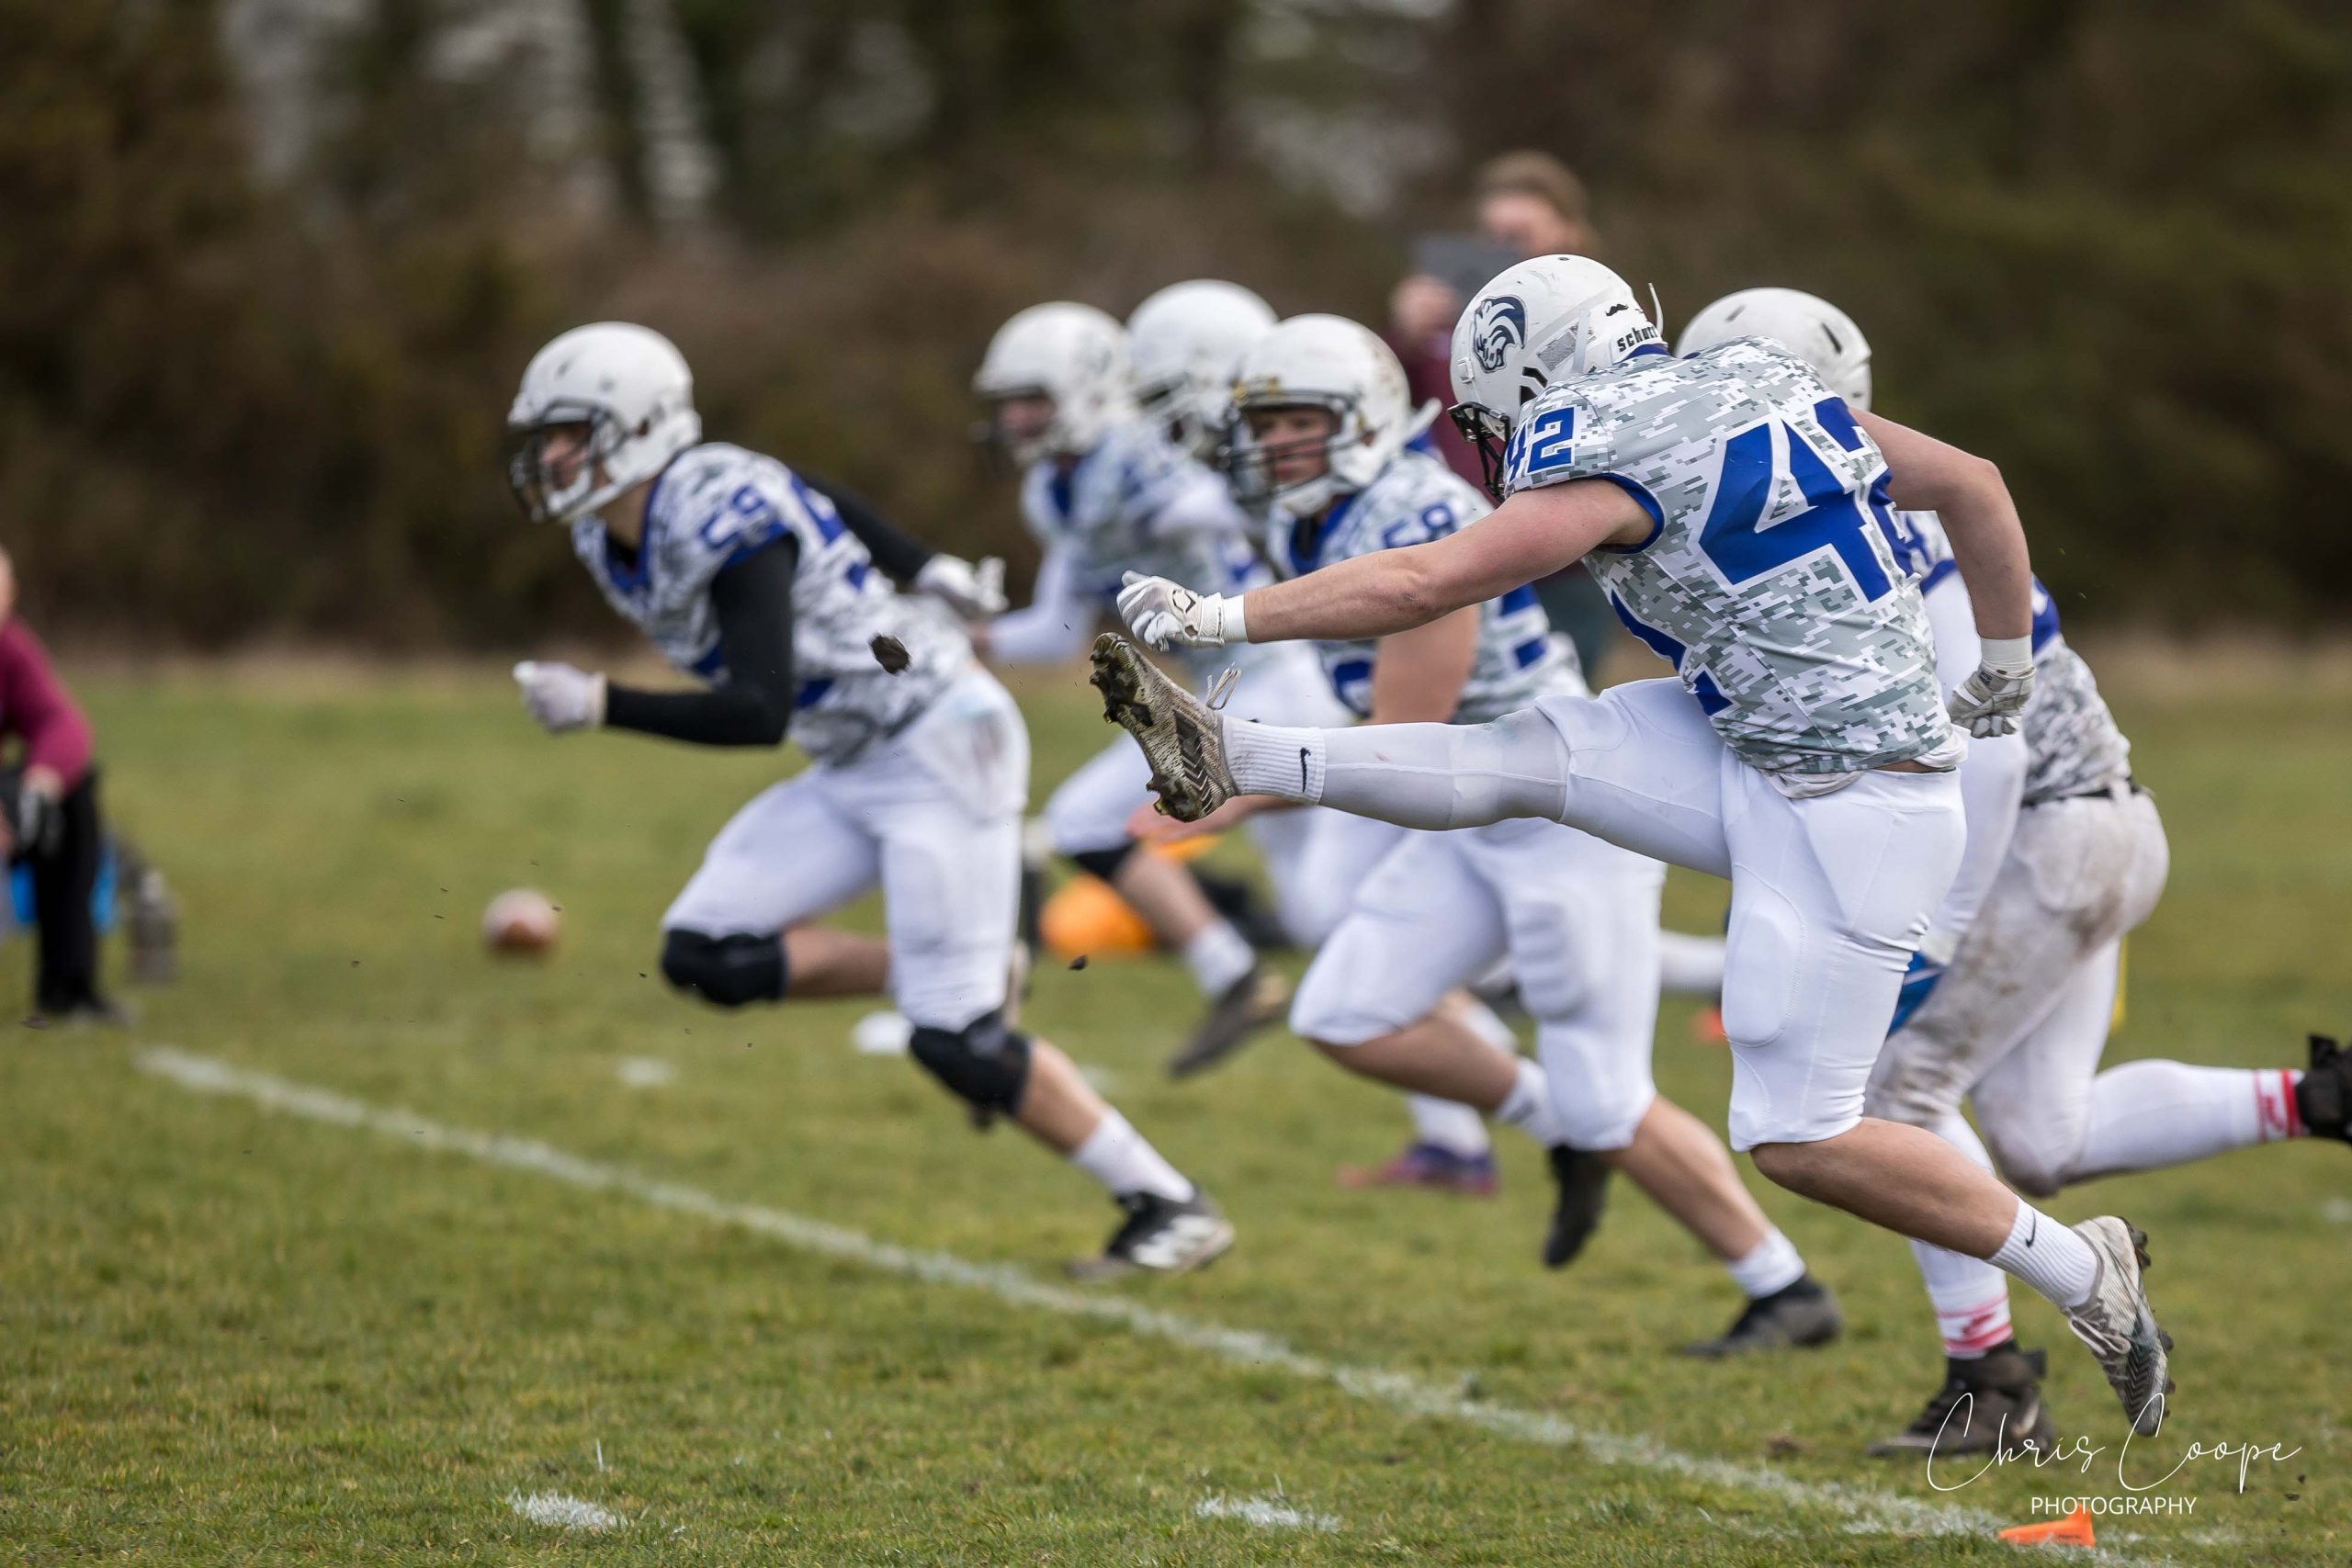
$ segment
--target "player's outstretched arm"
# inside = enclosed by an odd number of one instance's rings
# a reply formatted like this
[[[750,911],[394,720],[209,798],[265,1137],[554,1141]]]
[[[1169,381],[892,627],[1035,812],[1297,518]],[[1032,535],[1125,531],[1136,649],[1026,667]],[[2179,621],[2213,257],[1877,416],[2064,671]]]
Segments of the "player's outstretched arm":
[[[840,521],[865,547],[875,565],[901,586],[932,595],[968,620],[998,614],[1007,606],[1002,589],[1003,561],[994,557],[975,563],[938,550],[890,523],[865,497],[841,485],[803,474],[802,482],[831,503]]]
[[[1218,646],[1228,642],[1376,638],[1406,631],[1549,575],[1604,544],[1638,544],[1651,534],[1650,516],[1626,491],[1604,480],[1581,480],[1520,492],[1477,524],[1431,544],[1375,551],[1235,598],[1200,593],[1161,579],[1131,576],[1119,596],[1119,611],[1140,639],[1162,649],[1173,645]]]
[[[1980,667],[1953,691],[1947,704],[1952,717],[1980,739],[2009,734],[2030,696],[2033,675],[2031,639],[2031,569],[2023,526],[1996,465],[1881,416],[1858,412],[1857,419],[1878,445],[1889,466],[1889,494],[1900,508],[1938,513],[1951,544],[1958,570],[1969,592],[1982,649]]]

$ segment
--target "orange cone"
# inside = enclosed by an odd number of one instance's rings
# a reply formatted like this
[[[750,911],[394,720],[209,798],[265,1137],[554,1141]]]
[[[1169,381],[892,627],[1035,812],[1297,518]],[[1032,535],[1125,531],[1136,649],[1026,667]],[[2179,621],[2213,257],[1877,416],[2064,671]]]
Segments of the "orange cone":
[[[2078,1506],[2064,1518],[2008,1528],[1998,1532],[1998,1540],[2017,1545],[2057,1545],[2092,1548],[2096,1544],[2091,1514],[2086,1506]]]

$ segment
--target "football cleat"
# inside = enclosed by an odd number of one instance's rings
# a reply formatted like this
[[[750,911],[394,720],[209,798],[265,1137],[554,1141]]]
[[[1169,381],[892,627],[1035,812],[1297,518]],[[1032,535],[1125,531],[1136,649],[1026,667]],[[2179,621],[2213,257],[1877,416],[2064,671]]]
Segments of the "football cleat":
[[[2296,1111],[2310,1134],[2352,1142],[2352,1051],[2346,1051],[2334,1038],[2314,1034],[2309,1036],[2310,1064],[2295,1091]]]
[[[1730,1327],[1721,1337],[1684,1345],[1682,1353],[1708,1359],[1792,1347],[1812,1347],[1827,1343],[1842,1333],[1842,1316],[1833,1293],[1808,1274],[1776,1292],[1749,1300]]]
[[[1222,1061],[1259,1031],[1284,1017],[1290,998],[1290,985],[1280,976],[1255,965],[1217,998],[1192,1037],[1167,1063],[1170,1077],[1180,1078],[1194,1075]]]
[[[1222,750],[1222,722],[1209,707],[1160,671],[1137,648],[1114,634],[1104,633],[1093,644],[1091,682],[1105,700],[1105,719],[1125,728],[1142,748],[1151,769],[1151,784],[1167,814],[1181,821],[1197,821],[1238,793]]]
[[[2055,1421],[2041,1395],[2040,1382],[2047,1374],[2044,1351],[2019,1349],[2013,1341],[1977,1359],[1947,1360],[1947,1381],[1905,1429],[1871,1444],[1866,1451],[1875,1457],[1995,1454],[2005,1460],[2053,1453],[2058,1437]]]
[[[1499,1187],[1497,1162],[1491,1150],[1467,1156],[1433,1143],[1416,1142],[1375,1167],[1342,1167],[1336,1177],[1340,1187],[1353,1190],[1383,1187],[1418,1187],[1477,1198],[1493,1197]]]
[[[1071,1277],[1090,1280],[1110,1280],[1138,1271],[1177,1275],[1209,1265],[1229,1249],[1235,1239],[1234,1228],[1210,1199],[1197,1189],[1192,1198],[1181,1202],[1148,1192],[1128,1193],[1114,1200],[1127,1215],[1099,1257],[1076,1260],[1067,1267]]]
[[[1558,1191],[1555,1209],[1541,1256],[1546,1268],[1565,1268],[1581,1250],[1599,1224],[1606,1201],[1608,1184],[1613,1168],[1604,1156],[1589,1151],[1578,1151],[1564,1145],[1552,1147],[1547,1153]]]
[[[2088,1301],[2066,1313],[2069,1327],[2092,1350],[2137,1434],[2151,1437],[2161,1428],[2174,1384],[2167,1372],[2171,1337],[2157,1325],[2143,1280],[2149,1266],[2145,1234],[2117,1216],[2100,1216],[2071,1227],[2098,1254],[2099,1268]]]

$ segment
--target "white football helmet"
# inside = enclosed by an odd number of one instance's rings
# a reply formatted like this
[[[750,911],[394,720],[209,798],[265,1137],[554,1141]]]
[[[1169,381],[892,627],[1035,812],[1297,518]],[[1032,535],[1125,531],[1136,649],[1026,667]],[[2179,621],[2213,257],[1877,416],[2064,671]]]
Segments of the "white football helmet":
[[[1776,341],[1810,365],[1828,388],[1855,410],[1868,411],[1871,389],[1871,352],[1867,340],[1850,318],[1836,306],[1812,294],[1786,288],[1755,288],[1729,294],[1704,308],[1687,324],[1673,352],[1685,356],[1736,338],[1758,336]]]
[[[693,405],[693,378],[684,358],[669,340],[650,329],[628,323],[599,322],[567,331],[541,349],[530,361],[508,415],[510,486],[529,518],[564,524],[594,512],[634,486],[657,475],[672,459],[701,440],[701,421]],[[586,425],[586,452],[569,481],[560,483],[546,463],[546,436],[558,426]]]
[[[1201,278],[1169,286],[1148,298],[1131,313],[1126,325],[1134,394],[1144,411],[1167,422],[1171,436],[1204,461],[1213,460],[1223,434],[1233,373],[1245,349],[1275,325],[1276,315],[1260,296],[1238,284]]]
[[[992,419],[991,431],[1006,443],[1014,460],[1024,466],[1052,456],[1077,457],[1091,449],[1113,426],[1136,414],[1129,383],[1125,331],[1115,319],[1091,306],[1070,302],[1048,302],[1025,309],[1008,321],[995,335],[973,380],[974,391],[993,405],[1014,397],[1043,396],[1054,402],[1053,419],[1038,433],[1018,439],[1007,438]]]
[[[1338,497],[1364,489],[1417,432],[1402,366],[1381,336],[1353,321],[1329,314],[1305,314],[1284,320],[1249,347],[1236,370],[1224,464],[1239,500],[1294,520],[1320,514]],[[1322,474],[1303,482],[1277,486],[1272,476],[1275,452],[1256,441],[1245,416],[1253,409],[1311,406],[1328,409],[1336,418],[1336,430],[1320,443],[1325,459]]]
[[[1503,451],[1521,408],[1553,384],[1608,368],[1647,344],[1658,344],[1660,333],[1623,277],[1596,261],[1574,255],[1550,255],[1521,262],[1495,277],[1469,302],[1459,319],[1453,337],[1451,378],[1455,395],[1454,423],[1485,457],[1489,490],[1499,493]]]

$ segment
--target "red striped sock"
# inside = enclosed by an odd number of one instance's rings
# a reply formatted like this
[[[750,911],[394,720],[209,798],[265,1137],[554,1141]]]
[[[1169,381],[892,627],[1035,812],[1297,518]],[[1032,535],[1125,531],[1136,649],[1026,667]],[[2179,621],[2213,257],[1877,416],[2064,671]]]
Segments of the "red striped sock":
[[[2252,1074],[2258,1126],[2257,1142],[2266,1142],[2305,1136],[2307,1130],[2299,1111],[2296,1092],[2303,1075],[2294,1069],[2263,1070]]]

